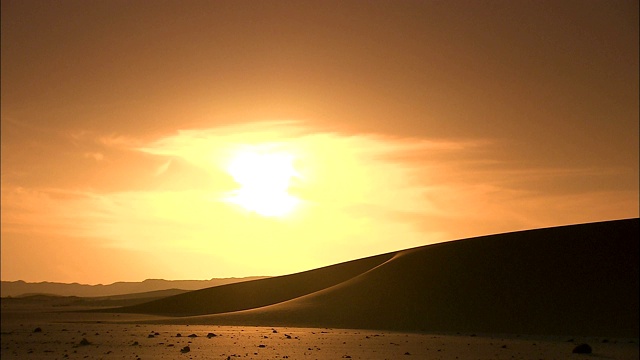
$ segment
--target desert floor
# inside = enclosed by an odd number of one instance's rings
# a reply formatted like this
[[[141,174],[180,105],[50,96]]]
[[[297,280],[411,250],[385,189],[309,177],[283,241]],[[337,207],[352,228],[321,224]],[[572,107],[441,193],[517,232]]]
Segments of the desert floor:
[[[3,306],[1,328],[1,359],[233,359],[237,358],[258,359],[514,359],[639,359],[638,339],[622,339],[551,337],[541,337],[518,335],[399,333],[382,331],[316,328],[256,327],[148,324],[144,321],[161,319],[153,316],[126,314],[71,313],[64,309],[7,308]],[[578,343],[589,343],[594,350],[590,355],[573,354],[572,350]],[[89,345],[82,345],[83,339],[88,341]]]

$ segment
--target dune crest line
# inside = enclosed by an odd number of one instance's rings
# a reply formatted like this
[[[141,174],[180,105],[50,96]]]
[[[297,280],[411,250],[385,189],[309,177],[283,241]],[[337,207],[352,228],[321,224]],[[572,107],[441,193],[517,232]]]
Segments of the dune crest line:
[[[262,307],[279,303],[307,295],[343,282],[367,271],[389,260],[394,254],[388,253],[329,266],[294,274],[241,283],[237,283],[213,287],[194,291],[138,305],[114,309],[104,310],[111,312],[120,312],[154,314],[172,316],[189,316],[233,312]]]

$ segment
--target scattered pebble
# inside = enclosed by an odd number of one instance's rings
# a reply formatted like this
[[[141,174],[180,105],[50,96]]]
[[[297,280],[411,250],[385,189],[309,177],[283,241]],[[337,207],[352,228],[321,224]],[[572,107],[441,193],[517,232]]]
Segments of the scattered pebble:
[[[573,349],[572,353],[581,354],[590,354],[592,353],[592,349],[591,346],[585,343],[584,343],[577,346]]]

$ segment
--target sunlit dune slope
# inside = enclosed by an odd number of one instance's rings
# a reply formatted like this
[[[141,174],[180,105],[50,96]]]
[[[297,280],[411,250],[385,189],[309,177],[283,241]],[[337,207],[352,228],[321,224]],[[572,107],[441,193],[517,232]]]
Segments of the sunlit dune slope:
[[[164,322],[214,324],[354,328],[421,331],[444,331],[637,337],[639,321],[638,219],[632,219],[543,229],[495,235],[425,246],[378,257],[362,260],[368,262],[335,265],[321,270],[333,273],[334,279],[315,286],[319,291],[312,293],[312,284],[325,279],[318,273],[311,272],[241,284],[242,294],[221,288],[194,292],[139,306],[134,309],[144,313],[199,314],[234,308],[247,308],[249,304],[272,303],[278,297],[291,300],[265,307],[231,313],[173,319]],[[358,263],[359,271],[352,271],[339,282],[337,273],[353,269]],[[293,298],[296,292],[304,296]],[[376,266],[392,256],[391,260]],[[335,286],[325,286],[333,281]]]
[[[384,254],[299,273],[283,276],[225,285],[194,291],[154,301],[139,305],[114,309],[118,312],[125,312],[159,314],[177,316],[223,313],[260,307],[278,303],[303,296],[344,282],[390,259],[394,254]]]

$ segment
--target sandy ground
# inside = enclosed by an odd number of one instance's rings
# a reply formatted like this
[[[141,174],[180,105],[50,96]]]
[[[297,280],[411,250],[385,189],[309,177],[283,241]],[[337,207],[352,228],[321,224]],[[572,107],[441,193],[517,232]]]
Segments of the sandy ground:
[[[481,334],[455,334],[451,335],[391,332],[339,329],[247,327],[232,326],[174,325],[143,324],[144,321],[158,319],[158,317],[129,314],[70,313],[59,311],[39,311],[35,309],[2,309],[1,359],[254,359],[509,359],[639,359],[638,339],[569,338],[565,337],[500,336]],[[572,350],[578,342],[592,345],[593,353],[588,355],[573,354]],[[81,345],[83,339],[88,341],[90,345]],[[186,347],[190,348],[188,352],[181,351]],[[209,332],[216,335],[208,337]]]

